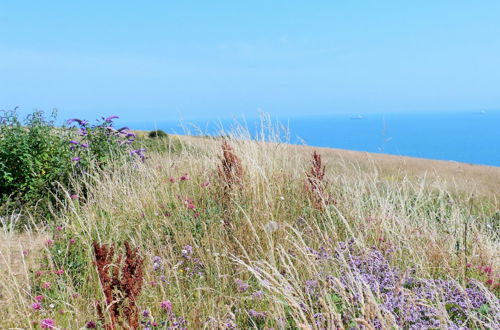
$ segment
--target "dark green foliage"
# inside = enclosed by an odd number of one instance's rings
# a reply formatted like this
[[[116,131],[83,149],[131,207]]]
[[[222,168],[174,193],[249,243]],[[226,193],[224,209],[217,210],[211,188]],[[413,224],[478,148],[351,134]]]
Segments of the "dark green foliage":
[[[36,212],[40,219],[50,215],[49,208],[59,205],[55,201],[62,196],[62,187],[71,192],[72,184],[101,170],[122,161],[131,161],[135,159],[145,160],[144,149],[131,150],[135,135],[125,127],[118,129],[113,128],[113,121],[117,116],[100,119],[96,125],[90,125],[86,120],[74,119],[69,120],[68,124],[78,123],[78,127],[55,127],[55,112],[46,117],[42,111],[36,111],[29,115],[23,122],[18,118],[18,114],[14,111],[0,111],[0,213],[18,212],[22,208],[37,206],[36,209],[31,208],[30,213]]]
[[[56,133],[57,129],[54,126],[55,112],[47,119],[41,111],[37,111],[27,117],[22,124],[15,111],[1,111],[0,116],[0,202],[4,203],[8,200],[15,200],[25,203],[33,203],[43,200],[51,200],[53,192],[57,189],[56,182],[67,184],[72,166],[70,160],[71,155],[64,130]]]
[[[149,132],[148,136],[150,137],[148,138],[158,138],[162,139],[164,138],[168,138],[168,134],[163,131],[164,130],[159,129],[158,130],[154,130]]]

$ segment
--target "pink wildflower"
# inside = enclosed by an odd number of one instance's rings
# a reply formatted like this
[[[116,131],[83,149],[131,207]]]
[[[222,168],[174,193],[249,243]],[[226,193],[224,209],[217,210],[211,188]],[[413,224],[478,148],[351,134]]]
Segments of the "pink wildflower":
[[[171,177],[170,176],[169,180],[172,184],[173,183],[175,182],[175,178]]]
[[[54,240],[49,239],[47,240],[46,241],[46,245],[50,247],[51,245],[52,247],[53,241]]]
[[[201,186],[202,187],[207,187],[211,184],[210,183],[209,181],[206,181],[202,183]]]
[[[180,177],[180,181],[185,181],[189,180],[189,178],[188,174],[185,174]]]
[[[47,289],[51,287],[51,283],[49,282],[45,282],[42,284],[42,288]]]
[[[63,227],[61,226],[57,226],[56,229],[58,231],[62,231],[63,229]]]
[[[55,269],[54,274],[59,275],[60,275],[64,274],[64,270],[62,269],[58,269],[60,270],[56,270]]]
[[[70,244],[73,244],[77,241],[73,238],[71,238],[69,241]]]
[[[34,310],[39,311],[37,310],[41,310],[42,307],[40,303],[39,302],[35,302],[31,304],[31,308]]]
[[[42,329],[55,329],[55,321],[53,319],[47,318],[48,319],[43,319],[40,324]]]
[[[73,200],[78,199],[78,195],[74,194],[73,194],[69,197]]]
[[[28,250],[23,250],[22,252],[23,256],[27,256],[29,252]]]
[[[172,304],[169,300],[161,302],[160,307],[165,310],[170,312],[172,309]]]
[[[36,297],[35,295],[35,300],[38,302],[40,302],[45,298],[41,295],[37,295]]]

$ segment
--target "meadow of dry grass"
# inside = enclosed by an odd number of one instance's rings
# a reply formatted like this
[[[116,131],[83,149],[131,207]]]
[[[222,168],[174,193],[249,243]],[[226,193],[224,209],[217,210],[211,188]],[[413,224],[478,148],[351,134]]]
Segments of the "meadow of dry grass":
[[[136,247],[143,259],[143,286],[136,303],[140,311],[141,328],[269,328],[450,328],[454,327],[495,328],[500,320],[499,288],[500,260],[499,224],[500,168],[317,148],[326,167],[318,208],[305,175],[311,166],[311,148],[237,138],[228,140],[243,170],[230,186],[220,173],[222,152],[220,140],[180,137],[181,151],[148,154],[148,161],[131,166],[119,166],[67,193],[64,211],[57,215],[56,223],[46,230],[51,233],[49,242],[41,229],[31,229],[19,236],[7,230],[0,251],[3,258],[0,285],[2,304],[0,324],[2,328],[35,328],[45,319],[55,320],[54,328],[110,327],[111,313],[99,315],[96,301],[109,309],[112,304],[106,301],[94,261],[93,243],[113,245],[121,252],[125,241]],[[22,255],[23,248],[32,250],[38,245],[40,252]],[[422,285],[435,290],[421,297]],[[395,282],[389,285],[382,281],[390,276]],[[399,303],[387,299],[397,294]],[[404,315],[405,307],[415,315]],[[109,267],[119,269],[112,259]],[[448,297],[450,285],[454,293]],[[125,321],[119,327],[129,327]]]

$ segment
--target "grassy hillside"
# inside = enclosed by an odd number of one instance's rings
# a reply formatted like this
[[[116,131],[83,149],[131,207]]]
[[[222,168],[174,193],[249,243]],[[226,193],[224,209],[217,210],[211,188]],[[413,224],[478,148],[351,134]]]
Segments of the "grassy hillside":
[[[161,142],[169,145],[148,153],[147,159],[132,166],[120,165],[81,182],[60,201],[64,209],[58,212],[53,226],[32,228],[22,234],[16,234],[4,226],[4,239],[0,246],[2,267],[0,282],[1,328],[42,326],[73,329],[80,328],[128,327],[138,321],[141,328],[276,328],[491,328],[500,327],[500,255],[499,226],[500,168],[489,167],[317,148],[320,157],[312,158],[313,148],[232,138],[224,148],[220,139],[174,138]],[[104,246],[115,248],[113,259]]]

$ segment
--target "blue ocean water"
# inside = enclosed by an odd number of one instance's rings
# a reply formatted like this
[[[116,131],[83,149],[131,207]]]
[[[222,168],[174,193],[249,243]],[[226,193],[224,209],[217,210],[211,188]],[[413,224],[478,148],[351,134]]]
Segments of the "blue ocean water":
[[[289,128],[291,143],[304,143],[308,145],[415,157],[463,162],[467,163],[500,166],[500,111],[489,111],[487,112],[461,112],[386,114],[372,114],[360,116],[341,115],[280,118],[279,122]],[[229,128],[234,124],[234,120],[208,121],[204,119],[190,122],[183,122],[184,126],[192,128],[190,133],[215,134],[220,133],[220,127]],[[163,129],[168,133],[184,133],[179,121],[159,121],[155,123],[138,122],[130,124],[132,128],[151,130],[155,128]],[[259,130],[259,119],[246,119],[246,124],[253,137]],[[199,131],[193,127],[200,127]]]

